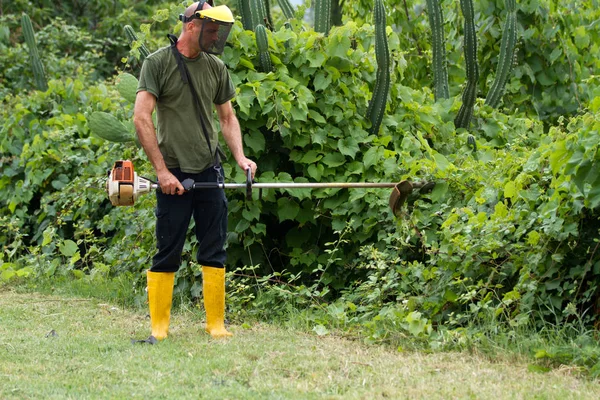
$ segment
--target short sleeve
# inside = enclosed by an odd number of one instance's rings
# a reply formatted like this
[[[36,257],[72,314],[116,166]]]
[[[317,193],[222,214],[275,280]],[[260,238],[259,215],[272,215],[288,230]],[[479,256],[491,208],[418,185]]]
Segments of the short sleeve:
[[[159,72],[155,62],[152,58],[146,58],[143,62],[139,80],[138,87],[136,93],[142,91],[146,91],[152,93],[158,100],[160,91],[158,72]]]
[[[220,105],[225,103],[235,97],[235,89],[232,81],[230,77],[227,69],[225,65],[222,65],[219,76],[219,81],[218,90],[214,99],[214,104]]]

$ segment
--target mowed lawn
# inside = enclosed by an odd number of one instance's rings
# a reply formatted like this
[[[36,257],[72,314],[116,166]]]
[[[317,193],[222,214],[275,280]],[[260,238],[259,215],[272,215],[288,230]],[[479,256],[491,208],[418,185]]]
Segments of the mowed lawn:
[[[600,383],[578,377],[573,369],[565,368],[545,373],[530,372],[525,361],[517,361],[509,356],[496,360],[465,353],[436,353],[402,352],[329,335],[323,337],[265,324],[230,326],[235,336],[227,341],[215,341],[203,332],[199,314],[188,310],[176,311],[172,318],[170,338],[156,346],[133,344],[130,340],[148,337],[149,325],[145,310],[126,309],[94,299],[50,296],[33,293],[18,293],[7,286],[0,289],[0,399],[83,399],[87,398],[126,399],[373,399],[600,399]]]

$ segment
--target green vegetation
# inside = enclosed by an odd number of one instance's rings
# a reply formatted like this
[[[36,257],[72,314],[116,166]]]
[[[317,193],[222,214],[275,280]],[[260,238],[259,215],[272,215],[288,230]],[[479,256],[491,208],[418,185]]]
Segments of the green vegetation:
[[[437,182],[432,193],[411,196],[398,220],[388,211],[386,190],[267,190],[246,202],[242,192],[229,192],[229,313],[231,317],[282,322],[295,312],[314,333],[341,332],[371,343],[434,350],[492,347],[503,338],[511,351],[510,338],[541,337],[521,352],[542,368],[569,364],[595,378],[600,372],[600,358],[593,340],[599,321],[600,287],[599,215],[600,197],[600,83],[599,79],[600,11],[590,0],[557,5],[544,0],[521,0],[515,10],[500,0],[472,2],[465,33],[458,2],[440,2],[445,43],[449,98],[434,97],[439,60],[433,61],[433,44],[424,4],[407,2],[406,8],[384,1],[361,0],[342,6],[345,23],[320,34],[302,19],[288,17],[274,7],[266,41],[271,67],[265,69],[264,40],[239,22],[234,25],[223,57],[237,89],[234,105],[243,130],[246,153],[259,164],[258,181],[379,181],[424,180]],[[64,2],[65,21],[53,6],[29,11],[22,1],[11,2],[0,18],[0,230],[0,281],[8,285],[25,280],[54,279],[111,281],[119,276],[130,277],[136,303],[143,303],[144,274],[154,251],[154,196],[141,197],[134,207],[111,207],[104,190],[106,174],[116,159],[132,159],[139,174],[152,176],[151,166],[134,141],[114,142],[132,134],[133,88],[139,69],[143,42],[149,52],[168,44],[165,35],[175,24],[183,6],[156,2],[131,5],[124,1],[102,2],[93,15]],[[183,305],[201,297],[201,273],[192,258],[195,238],[190,235],[175,287]],[[21,30],[21,13],[30,15],[49,86],[38,91]],[[467,77],[470,108],[460,120],[470,121],[469,130],[455,127],[454,120],[463,105],[460,90]],[[245,175],[229,159],[224,166],[228,181],[245,182]],[[380,126],[376,131],[367,111],[373,99],[379,100]],[[476,94],[485,92],[502,99],[496,109]],[[132,48],[122,28],[127,24],[137,31]],[[375,89],[388,79],[389,95]],[[478,68],[480,80],[470,80]],[[388,58],[379,59],[386,45]]]

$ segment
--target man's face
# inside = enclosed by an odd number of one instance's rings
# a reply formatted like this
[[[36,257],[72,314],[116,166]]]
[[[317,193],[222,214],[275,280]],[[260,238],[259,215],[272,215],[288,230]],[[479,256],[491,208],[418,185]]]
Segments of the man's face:
[[[216,54],[220,54],[223,50],[230,28],[214,22],[208,21],[204,21],[201,26],[199,38],[199,43],[201,50]]]

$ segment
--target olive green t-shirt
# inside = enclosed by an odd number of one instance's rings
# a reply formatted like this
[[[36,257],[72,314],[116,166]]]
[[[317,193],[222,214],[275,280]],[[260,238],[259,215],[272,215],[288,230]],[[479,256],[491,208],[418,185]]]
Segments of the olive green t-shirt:
[[[183,172],[198,173],[212,165],[213,159],[208,147],[189,86],[182,81],[175,57],[170,47],[164,47],[149,55],[143,63],[137,91],[147,91],[155,96],[157,100],[156,110],[157,114],[157,137],[159,147],[168,168],[180,168]],[[235,90],[224,63],[215,56],[202,52],[194,60],[183,56],[201,104],[201,113],[211,141],[211,147],[214,153],[218,143],[218,136],[213,125],[213,103],[218,105],[227,102],[235,96]]]

